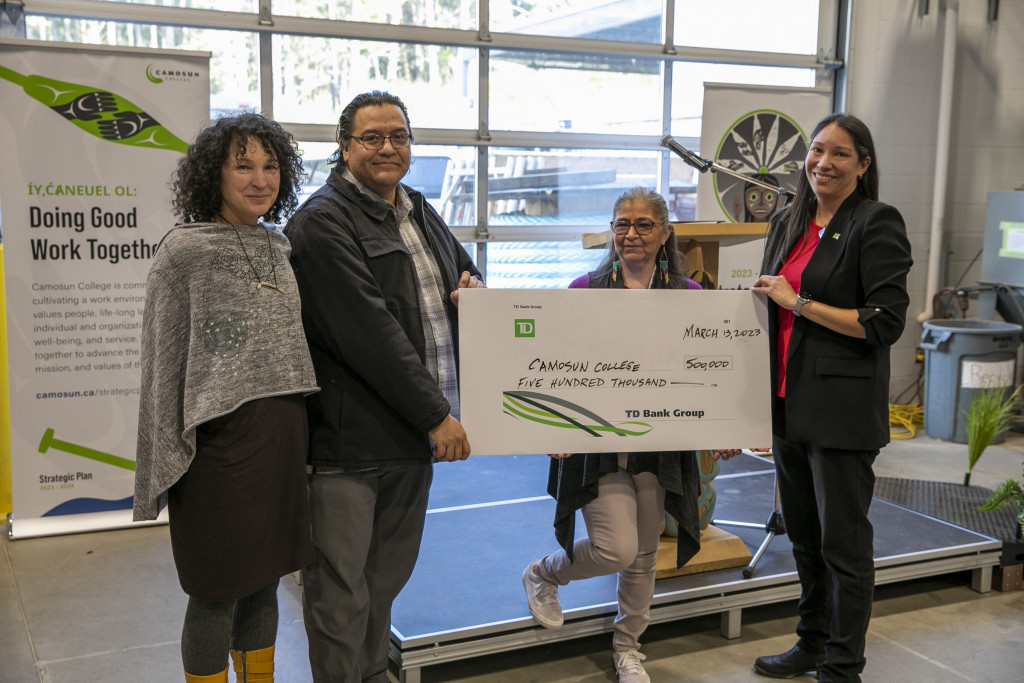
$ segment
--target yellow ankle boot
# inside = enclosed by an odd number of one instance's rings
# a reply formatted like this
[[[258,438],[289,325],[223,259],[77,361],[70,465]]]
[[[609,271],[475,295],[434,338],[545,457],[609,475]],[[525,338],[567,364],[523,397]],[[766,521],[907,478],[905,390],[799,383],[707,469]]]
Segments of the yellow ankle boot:
[[[198,676],[190,674],[187,672],[184,673],[186,683],[228,683],[228,670],[226,667],[223,671],[216,674],[203,676]]]
[[[246,651],[230,650],[230,654],[236,675],[236,682],[241,683],[248,683],[260,681],[267,681],[272,682],[274,678],[274,645],[260,650]]]

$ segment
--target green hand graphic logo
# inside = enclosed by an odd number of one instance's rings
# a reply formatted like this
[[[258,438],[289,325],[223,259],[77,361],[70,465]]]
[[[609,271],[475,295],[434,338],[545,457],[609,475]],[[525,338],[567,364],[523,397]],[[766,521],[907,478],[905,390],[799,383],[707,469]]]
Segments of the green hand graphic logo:
[[[101,139],[121,144],[171,150],[184,153],[189,145],[170,132],[144,111],[129,101],[113,93],[91,87],[60,81],[37,75],[23,75],[0,65],[0,77],[22,87],[26,94],[50,108],[84,131]]]

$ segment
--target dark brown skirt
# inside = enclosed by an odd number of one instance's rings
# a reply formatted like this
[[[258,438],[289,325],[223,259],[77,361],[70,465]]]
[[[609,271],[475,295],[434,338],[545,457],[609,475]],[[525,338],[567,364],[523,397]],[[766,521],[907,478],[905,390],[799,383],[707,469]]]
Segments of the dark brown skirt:
[[[170,489],[168,499],[172,550],[182,589],[190,596],[209,601],[228,601],[247,596],[312,562],[305,469],[308,433],[304,398],[298,394],[249,401],[228,415],[206,422],[197,429],[197,453],[186,474]]]

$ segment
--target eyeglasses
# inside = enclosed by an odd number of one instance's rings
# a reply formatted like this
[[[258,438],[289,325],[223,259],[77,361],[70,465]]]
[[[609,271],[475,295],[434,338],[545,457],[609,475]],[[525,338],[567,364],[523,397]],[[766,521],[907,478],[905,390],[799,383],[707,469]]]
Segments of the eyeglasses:
[[[370,134],[362,136],[349,136],[353,139],[357,140],[365,149],[372,150],[378,150],[383,148],[385,140],[390,140],[393,147],[398,148],[408,147],[414,140],[413,135],[403,132],[390,135]]]
[[[618,235],[624,235],[628,233],[631,227],[635,229],[636,233],[641,236],[650,234],[656,225],[661,225],[661,223],[644,219],[632,222],[621,219],[610,222],[611,229]]]

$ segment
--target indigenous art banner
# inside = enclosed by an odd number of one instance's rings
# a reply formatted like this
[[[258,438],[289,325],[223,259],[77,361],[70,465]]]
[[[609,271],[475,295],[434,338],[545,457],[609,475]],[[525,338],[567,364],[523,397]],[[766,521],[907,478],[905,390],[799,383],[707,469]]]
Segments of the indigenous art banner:
[[[146,276],[157,244],[174,223],[167,184],[178,159],[209,116],[209,54],[8,40],[0,42],[0,197],[4,246],[10,386],[10,433],[13,506],[8,529],[13,538],[131,526],[140,370],[139,349]]]
[[[580,452],[628,452],[749,447],[771,443],[768,319],[765,297],[746,291],[640,290],[521,290],[465,289],[460,292],[459,313],[461,417],[474,455]]]
[[[773,86],[739,86],[731,84],[705,83],[701,135],[701,156],[714,161],[724,168],[794,191],[797,179],[803,173],[809,135],[817,123],[831,112],[832,90]],[[775,210],[783,205],[777,192],[767,191],[725,173],[707,172],[699,177],[696,215],[701,221],[766,222]],[[719,254],[718,289],[750,288],[759,274],[764,241],[759,239],[722,247]]]

